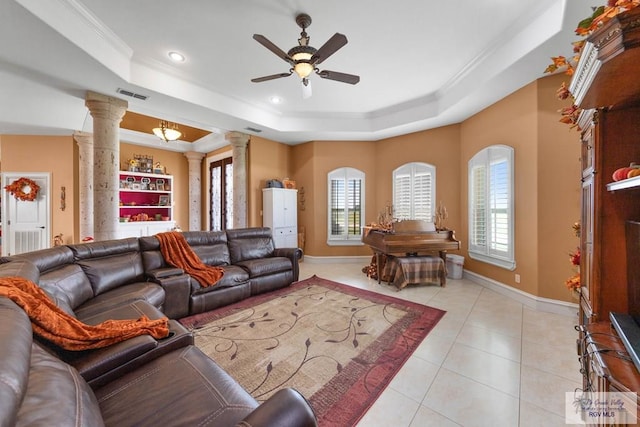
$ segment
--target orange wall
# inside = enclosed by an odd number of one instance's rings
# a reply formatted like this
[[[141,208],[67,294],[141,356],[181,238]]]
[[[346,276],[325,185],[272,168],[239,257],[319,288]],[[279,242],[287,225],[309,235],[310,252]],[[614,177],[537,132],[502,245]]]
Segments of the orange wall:
[[[50,202],[51,222],[50,238],[53,245],[53,236],[62,233],[64,243],[73,243],[77,232],[77,218],[75,209],[77,197],[76,179],[77,175],[77,145],[71,136],[38,136],[4,135],[0,138],[2,159],[0,168],[1,172],[43,172],[51,174]],[[64,185],[66,189],[66,207],[64,211],[61,210],[61,189]]]
[[[370,255],[372,251],[367,247],[362,245],[352,246],[331,246],[327,245],[328,202],[327,175],[332,170],[343,167],[351,167],[363,171],[365,175],[365,224],[375,219],[380,209],[376,200],[376,177],[378,173],[376,166],[376,142],[338,141],[315,141],[293,147],[293,164],[292,175],[296,182],[299,189],[304,188],[305,209],[301,210],[299,193],[299,226],[304,227],[305,235],[305,253],[315,256],[351,256]]]
[[[268,140],[260,137],[252,136],[248,148],[248,178],[247,182],[248,192],[248,216],[247,220],[249,226],[262,226],[262,189],[266,187],[266,182],[271,179],[281,180],[285,178],[289,178],[293,179],[291,175],[291,148],[287,145]]]
[[[569,261],[568,253],[573,251],[579,246],[579,238],[575,236],[572,225],[580,221],[581,191],[580,177],[581,173],[579,131],[570,130],[568,125],[559,122],[558,109],[571,103],[569,101],[559,102],[554,95],[562,81],[566,80],[566,76],[561,75],[539,80],[537,84],[538,90],[538,152],[539,158],[537,175],[539,195],[538,214],[539,224],[538,247],[539,270],[538,283],[539,287],[537,295],[554,299],[567,299],[568,292],[563,284],[565,280],[575,273]]]
[[[314,256],[366,256],[372,254],[367,246],[327,246],[327,172],[340,167],[354,167],[366,173],[366,191],[365,222],[372,222],[392,197],[391,172],[401,164],[417,160],[436,166],[436,199],[447,207],[450,216],[444,225],[455,230],[463,249],[460,253],[465,256],[465,269],[541,297],[569,300],[570,296],[564,287],[564,280],[573,273],[567,255],[579,244],[570,227],[579,220],[580,198],[578,133],[559,123],[557,110],[564,104],[555,99],[555,91],[565,76],[549,76],[525,87],[459,124],[376,141],[317,141],[291,146],[252,136],[248,149],[248,226],[262,226],[262,192],[267,180],[289,178],[296,180],[298,191],[298,222],[305,235],[305,253]],[[491,144],[505,144],[515,148],[516,230],[515,250],[517,266],[514,272],[472,260],[468,257],[467,214],[467,162],[477,151]],[[59,197],[52,197],[52,235],[62,233],[70,244],[77,233],[77,146],[71,137],[3,135],[0,139],[3,172],[52,172],[52,194],[58,194],[61,186],[67,186],[67,210],[59,211]],[[140,147],[122,143],[120,160],[123,164],[135,154],[149,154],[164,165],[174,178],[175,220],[185,230],[188,226],[188,162],[182,153]],[[202,225],[206,230],[206,204],[203,196]],[[203,161],[203,192],[206,187],[207,170]],[[521,283],[515,283],[515,272],[521,276]],[[228,147],[207,155],[229,151]]]
[[[564,281],[570,274],[568,254],[577,244],[577,240],[571,234],[571,225],[579,219],[579,172],[576,162],[579,158],[578,133],[559,123],[557,110],[564,105],[555,98],[555,92],[562,80],[562,76],[553,76],[530,84],[463,122],[461,126],[461,155],[460,159],[461,199],[462,213],[467,211],[468,201],[466,165],[470,158],[481,149],[494,144],[505,144],[515,148],[515,245],[516,270],[512,271],[468,258],[468,218],[463,214],[460,236],[465,250],[465,268],[484,276],[541,297],[569,300],[570,296],[564,287]],[[521,283],[515,283],[515,274],[520,274]]]
[[[174,204],[173,215],[176,224],[186,231],[189,227],[188,196],[188,160],[182,153],[133,145],[125,143],[120,143],[120,170],[126,170],[129,159],[132,159],[134,155],[149,155],[153,157],[154,164],[160,162],[166,169],[166,174],[173,176],[174,183],[173,188],[173,196]]]
[[[436,129],[409,134],[380,141],[376,146],[376,195],[378,211],[382,211],[385,205],[392,203],[393,192],[392,183],[392,176],[393,170],[404,164],[412,162],[420,162],[432,164],[436,167],[436,207],[441,203],[447,208],[448,216],[443,225],[448,228],[458,232],[461,226],[460,190],[461,186],[460,175],[460,125],[452,125]]]
[[[538,230],[537,207],[538,202],[537,179],[538,160],[537,151],[537,133],[536,94],[535,85],[531,84],[507,97],[495,104],[463,122],[461,129],[461,139],[460,178],[465,183],[461,188],[461,205],[464,212],[468,212],[467,169],[468,161],[478,152],[484,148],[496,144],[503,144],[515,148],[515,163],[514,167],[515,177],[515,247],[516,269],[511,271],[471,259],[468,255],[468,217],[464,215],[462,231],[458,234],[463,243],[466,268],[482,275],[534,294],[536,290],[538,277]],[[515,285],[515,273],[521,274],[522,284]]]

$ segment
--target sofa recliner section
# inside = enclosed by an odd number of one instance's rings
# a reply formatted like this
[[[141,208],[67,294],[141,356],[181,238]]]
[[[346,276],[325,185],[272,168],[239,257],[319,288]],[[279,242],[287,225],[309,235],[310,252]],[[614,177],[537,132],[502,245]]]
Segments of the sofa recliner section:
[[[0,427],[52,425],[57,427],[146,426],[240,425],[263,426],[285,425],[279,422],[284,417],[279,411],[290,411],[287,426],[312,427],[316,425],[315,416],[305,399],[293,389],[282,390],[260,405],[211,359],[192,345],[174,349],[98,387],[91,387],[75,368],[61,360],[33,339],[30,321],[25,312],[7,298],[0,297],[0,336],[4,339],[0,350],[0,411]]]
[[[185,232],[185,239],[206,264],[220,266],[226,271],[222,281],[211,287],[202,287],[179,268],[173,267],[162,258],[156,237],[133,238],[56,247],[0,259],[0,277],[19,276],[37,283],[62,310],[88,324],[96,324],[109,319],[151,318],[169,317],[169,337],[158,339],[143,335],[96,350],[66,351],[51,343],[33,336],[29,320],[25,313],[9,299],[0,297],[0,336],[4,340],[0,352],[0,425],[84,425],[192,425],[196,424],[257,426],[264,425],[316,426],[316,420],[312,410],[302,395],[291,389],[282,390],[260,405],[216,364],[193,345],[193,336],[176,319],[236,302],[255,294],[286,286],[298,279],[298,262],[302,254],[299,249],[274,249],[269,229],[257,228],[222,232]]]

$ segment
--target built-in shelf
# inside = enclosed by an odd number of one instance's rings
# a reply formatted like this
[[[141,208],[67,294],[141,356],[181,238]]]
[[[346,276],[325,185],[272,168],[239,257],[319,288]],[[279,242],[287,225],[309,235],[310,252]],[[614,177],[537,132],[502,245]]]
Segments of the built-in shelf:
[[[167,231],[176,227],[173,218],[173,177],[169,175],[120,171],[120,177],[119,206],[120,220],[118,231],[118,238],[145,236]]]
[[[640,176],[636,176],[631,178],[607,184],[607,190],[612,192],[615,191],[629,189],[640,188]]]

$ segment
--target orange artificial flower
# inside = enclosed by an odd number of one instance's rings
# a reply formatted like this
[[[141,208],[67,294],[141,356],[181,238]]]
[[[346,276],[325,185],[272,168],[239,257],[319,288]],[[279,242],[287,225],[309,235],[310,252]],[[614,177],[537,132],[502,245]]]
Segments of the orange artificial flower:
[[[573,276],[565,281],[565,284],[569,290],[574,291],[575,291],[579,290],[581,286],[580,279],[580,275],[578,272],[577,274]]]

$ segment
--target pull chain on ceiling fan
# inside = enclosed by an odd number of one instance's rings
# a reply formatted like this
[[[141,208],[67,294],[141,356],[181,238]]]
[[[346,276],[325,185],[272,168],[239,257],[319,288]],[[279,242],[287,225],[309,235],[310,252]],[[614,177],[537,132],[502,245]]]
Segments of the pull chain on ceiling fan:
[[[254,34],[253,38],[269,50],[291,65],[289,72],[270,75],[252,79],[251,82],[261,82],[291,76],[294,72],[302,79],[303,87],[303,97],[308,98],[311,94],[310,82],[308,78],[313,71],[322,78],[328,79],[350,84],[356,84],[360,81],[360,76],[327,70],[319,70],[317,66],[345,45],[347,44],[347,38],[343,34],[337,33],[332,36],[324,45],[317,49],[309,45],[310,38],[306,32],[306,28],[311,24],[311,17],[306,14],[299,14],[296,18],[296,23],[303,29],[298,40],[298,45],[293,47],[286,53],[265,37],[259,34]]]

